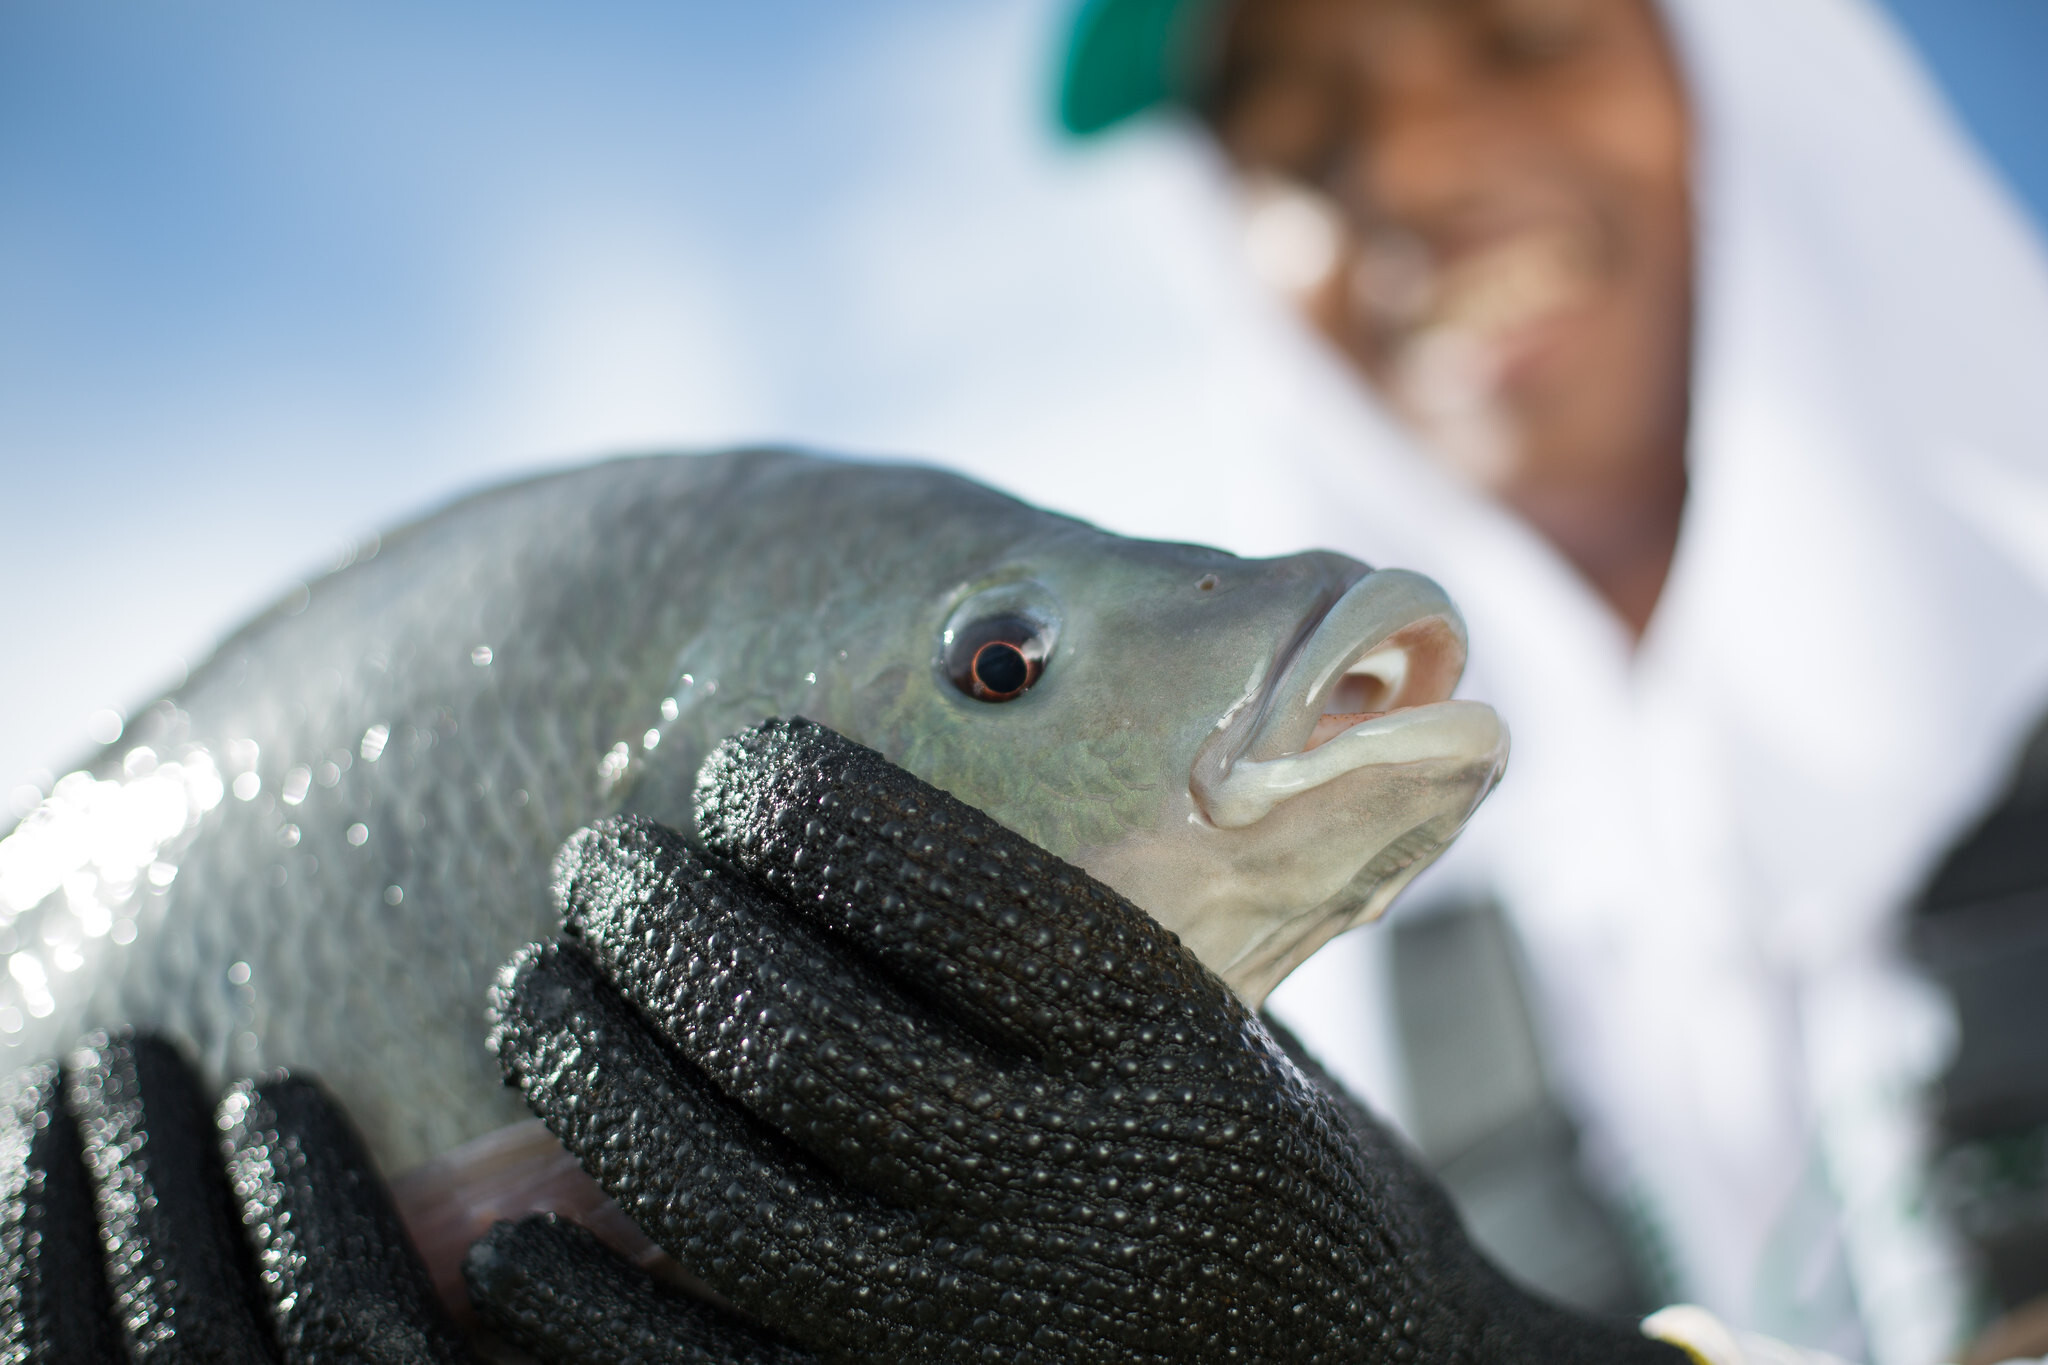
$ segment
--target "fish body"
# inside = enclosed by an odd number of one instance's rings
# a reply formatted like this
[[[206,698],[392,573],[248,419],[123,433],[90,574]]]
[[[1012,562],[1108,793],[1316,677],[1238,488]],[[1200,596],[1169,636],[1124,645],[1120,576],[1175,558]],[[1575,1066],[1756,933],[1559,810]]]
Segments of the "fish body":
[[[396,1172],[526,1116],[483,1047],[486,987],[519,945],[551,933],[550,859],[571,830],[620,810],[689,828],[695,770],[717,740],[772,715],[803,715],[844,732],[1102,877],[1159,917],[1250,1000],[1336,929],[1373,913],[1448,840],[1500,773],[1506,738],[1486,708],[1445,700],[1464,653],[1455,614],[1427,582],[1321,552],[1253,562],[1203,547],[1126,540],[936,470],[757,451],[616,461],[486,490],[384,537],[350,565],[294,592],[227,640],[177,691],[136,713],[120,740],[66,778],[0,844],[0,1038],[21,1062],[62,1051],[86,1027],[133,1024],[180,1037],[217,1077],[288,1065],[316,1071],[350,1107],[384,1169]]]

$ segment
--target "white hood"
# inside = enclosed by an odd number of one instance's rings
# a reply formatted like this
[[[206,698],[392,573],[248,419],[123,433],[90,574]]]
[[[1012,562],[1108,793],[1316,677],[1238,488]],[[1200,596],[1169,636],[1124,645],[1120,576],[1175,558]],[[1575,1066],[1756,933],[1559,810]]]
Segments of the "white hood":
[[[1946,1013],[1897,962],[1900,912],[1942,851],[1994,793],[2029,722],[2048,706],[2048,277],[2039,243],[1887,22],[1857,0],[1666,0],[1696,106],[1700,263],[1690,498],[1679,554],[1656,618],[1634,658],[1618,623],[1546,543],[1412,453],[1305,339],[1265,335],[1253,385],[1272,419],[1228,463],[1195,453],[1171,471],[1089,468],[984,471],[1119,528],[1270,552],[1318,544],[1435,575],[1465,610],[1473,646],[1467,693],[1495,703],[1515,734],[1508,777],[1440,872],[1496,886],[1525,935],[1560,1082],[1578,1105],[1594,1155],[1665,1240],[1683,1293],[1745,1326],[1874,1356],[1881,1365],[1932,1365],[1959,1332],[1960,1288],[1939,1234],[1897,1211],[1920,1162],[1912,1091],[1945,1061]],[[1343,994],[1284,988],[1274,1004],[1299,1018],[1357,1013]],[[1828,1318],[1823,1280],[1845,1273],[1870,1335]]]
[[[1897,1365],[1927,1365],[1955,1346],[1966,1304],[1942,1231],[1907,1214],[1925,1154],[1915,1091],[1941,1069],[1948,1039],[1943,1007],[1898,961],[1900,913],[1944,850],[1996,790],[2027,726],[2048,706],[2048,279],[2038,242],[1887,24],[1854,0],[1669,0],[1667,8],[1696,103],[1700,266],[1689,504],[1678,557],[1657,615],[1632,663],[1617,623],[1545,545],[1455,490],[1430,490],[1431,516],[1384,527],[1319,525],[1313,538],[1369,553],[1420,521],[1410,554],[1448,586],[1472,626],[1475,693],[1497,704],[1516,735],[1509,777],[1473,832],[1465,870],[1499,886],[1530,948],[1559,1075],[1586,1118],[1594,1155],[1665,1242],[1684,1294],[1743,1324]],[[1364,510],[1385,496],[1369,459],[1348,470],[1349,503]],[[1828,1318],[1855,1303],[1868,1336]]]

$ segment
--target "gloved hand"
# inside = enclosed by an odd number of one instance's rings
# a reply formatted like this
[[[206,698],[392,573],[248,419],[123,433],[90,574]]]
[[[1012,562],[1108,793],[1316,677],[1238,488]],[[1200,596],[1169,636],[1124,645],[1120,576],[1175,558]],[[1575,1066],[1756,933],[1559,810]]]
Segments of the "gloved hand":
[[[0,1110],[0,1361],[53,1365],[188,1361],[214,1365],[474,1365],[478,1358],[438,1301],[382,1182],[336,1101],[308,1077],[235,1082],[214,1105],[175,1047],[156,1036],[89,1037],[63,1066],[49,1061],[19,1072]],[[708,1365],[796,1365],[812,1358],[777,1346],[711,1306],[683,1299],[618,1258],[582,1229],[544,1217],[500,1226],[473,1250],[468,1268],[473,1304],[485,1321],[506,1324],[550,1353],[582,1359]],[[576,1316],[584,1305],[603,1304],[602,1344],[596,1345]]]
[[[42,1063],[21,1073],[0,1115],[0,1360],[34,1362],[205,1362],[209,1365],[253,1365],[278,1361],[442,1365],[475,1360],[446,1317],[360,1142],[332,1100],[311,1080],[286,1077],[235,1084],[215,1106],[173,1046],[157,1037],[90,1037],[64,1066]]]
[[[337,1102],[308,1077],[279,1077],[233,1084],[215,1106],[174,1046],[155,1036],[87,1038],[64,1066],[50,1060],[17,1072],[0,1104],[0,1361],[39,1365],[107,1365],[111,1362],[201,1362],[205,1365],[473,1365],[478,1359],[436,1298],[382,1182]],[[803,1365],[816,1357],[776,1343],[711,1305],[685,1298],[619,1258],[583,1228],[544,1216],[498,1226],[471,1251],[465,1274],[478,1317],[552,1361],[670,1362],[676,1365]]]
[[[741,1311],[822,1360],[1116,1362],[1685,1362],[1684,1354],[1625,1325],[1590,1322],[1537,1301],[1505,1281],[1469,1244],[1443,1194],[1387,1132],[1292,1060],[1273,1034],[1156,922],[1095,881],[857,745],[807,722],[772,722],[721,747],[698,780],[700,852],[647,820],[617,819],[576,835],[557,864],[564,937],[517,957],[497,989],[494,1046],[531,1105],[646,1232]],[[598,1272],[571,1281],[544,1263],[566,1233],[532,1225],[498,1232],[471,1263],[471,1285],[500,1291],[515,1280],[588,1330],[578,1347],[532,1342],[556,1362],[613,1359],[602,1324],[633,1319],[625,1276]]]

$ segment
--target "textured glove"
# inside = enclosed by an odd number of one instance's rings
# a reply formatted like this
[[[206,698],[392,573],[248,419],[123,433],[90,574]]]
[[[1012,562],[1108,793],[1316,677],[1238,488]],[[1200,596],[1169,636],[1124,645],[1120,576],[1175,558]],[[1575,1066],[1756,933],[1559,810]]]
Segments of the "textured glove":
[[[283,1077],[234,1085],[216,1107],[173,1046],[154,1036],[90,1037],[63,1067],[45,1062],[19,1075],[0,1123],[0,1360],[31,1362],[205,1362],[209,1365],[340,1362],[386,1365],[447,1365],[474,1360],[443,1312],[361,1145],[334,1102],[309,1079]]]
[[[564,939],[522,953],[497,989],[495,1047],[536,1111],[647,1233],[753,1320],[828,1361],[1269,1362],[1685,1362],[1683,1354],[1624,1325],[1591,1322],[1538,1302],[1506,1281],[1471,1248],[1443,1194],[1387,1132],[1292,1060],[1272,1033],[1160,925],[1100,884],[857,745],[807,722],[772,722],[721,747],[699,778],[699,831],[708,857],[652,822],[620,818],[575,836],[557,865]],[[603,1287],[590,1287],[592,1320],[604,1319]]]
[[[778,1342],[714,1306],[680,1294],[615,1255],[590,1232],[549,1215],[535,1215],[517,1222],[499,1222],[471,1249],[464,1266],[465,1280],[482,1317],[503,1336],[548,1365],[603,1361],[608,1365],[816,1365],[817,1356]]]

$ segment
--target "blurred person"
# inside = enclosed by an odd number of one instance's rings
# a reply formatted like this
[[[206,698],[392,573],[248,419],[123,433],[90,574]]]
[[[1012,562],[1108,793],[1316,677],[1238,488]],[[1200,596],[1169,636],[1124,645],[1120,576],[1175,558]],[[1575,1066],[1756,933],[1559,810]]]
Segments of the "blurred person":
[[[1252,261],[1427,456],[1317,431],[1238,468],[1182,468],[1155,490],[1205,532],[1230,541],[1315,543],[1436,573],[1466,609],[1473,641],[1472,683],[1517,729],[1508,781],[1434,880],[1439,900],[1500,904],[1516,941],[1504,949],[1478,918],[1412,934],[1393,986],[1409,1067],[1432,1157],[1514,1146],[1465,1184],[1475,1200],[1491,1180],[1517,1268],[1539,1280],[1585,1240],[1571,1199],[1496,1178],[1541,1145],[1553,1089],[1582,1130],[1583,1161],[1627,1229],[1644,1294],[1691,1298],[1741,1326],[1886,1365],[1931,1365],[1989,1317],[2048,1291],[2048,1020],[2026,985],[2048,962],[2048,846],[2038,757],[1973,837],[2048,698],[2048,278],[2037,241],[1881,19],[1850,0],[1214,0],[1090,0],[1076,14],[1061,91],[1065,127],[1089,136],[1156,105],[1190,111],[1224,155],[1244,197]],[[1540,1057],[1516,1067],[1513,1023],[1472,1031],[1513,990],[1525,959]],[[1297,993],[1293,1007],[1313,1045],[1346,1046],[1313,1023],[1319,1002]],[[1957,1205],[1976,1208],[1974,1264],[1954,1236]],[[1484,1089],[1540,1091],[1488,1109]],[[1310,374],[1304,391],[1330,402],[1330,376]]]

